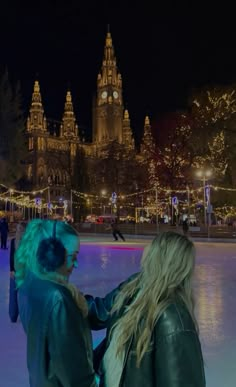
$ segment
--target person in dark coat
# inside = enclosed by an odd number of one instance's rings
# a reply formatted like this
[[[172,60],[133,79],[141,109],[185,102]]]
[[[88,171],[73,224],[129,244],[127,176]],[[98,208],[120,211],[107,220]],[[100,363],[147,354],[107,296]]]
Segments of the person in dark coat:
[[[186,235],[188,233],[189,227],[188,223],[188,219],[186,218],[183,222],[182,227],[183,229],[183,233]]]
[[[11,322],[15,323],[17,320],[19,313],[18,307],[17,292],[15,278],[15,267],[14,260],[15,252],[19,245],[21,239],[26,228],[26,223],[24,222],[19,222],[17,225],[16,229],[16,233],[15,237],[11,239],[10,248],[10,276],[9,297],[9,315]]]
[[[100,376],[100,387],[127,387],[131,386],[140,387],[206,387],[203,359],[196,318],[194,313],[193,292],[191,284],[195,261],[195,249],[193,244],[186,236],[171,232],[166,232],[158,235],[144,251],[141,264],[141,271],[132,276],[103,298],[98,297],[86,296],[89,307],[89,318],[92,329],[107,329],[106,337],[95,350],[94,354],[95,366]]]
[[[0,225],[1,242],[1,249],[7,249],[7,240],[9,229],[7,219],[4,217],[1,222]]]
[[[77,232],[69,225],[61,221],[35,219],[29,223],[15,255],[16,280],[18,289],[19,311],[22,324],[27,337],[27,363],[29,374],[30,387],[96,387],[96,378],[93,366],[92,338],[87,318],[88,310],[85,298],[73,284],[69,283],[69,278],[73,270],[77,265],[77,256],[79,248],[79,238]]]
[[[111,226],[112,234],[114,238],[115,241],[119,240],[118,239],[118,235],[124,242],[125,240],[125,239],[122,233],[121,232],[117,221],[113,220],[112,219]]]

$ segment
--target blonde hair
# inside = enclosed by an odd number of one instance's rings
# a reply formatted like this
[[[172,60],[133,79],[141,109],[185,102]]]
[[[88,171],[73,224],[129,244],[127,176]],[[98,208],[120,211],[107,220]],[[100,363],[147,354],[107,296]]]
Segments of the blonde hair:
[[[137,366],[139,366],[151,340],[151,336],[158,319],[169,304],[179,298],[186,306],[195,324],[197,330],[198,328],[194,313],[193,293],[191,284],[192,274],[194,269],[195,255],[195,249],[193,244],[186,236],[171,232],[165,232],[155,237],[151,244],[147,247],[144,250],[141,262],[141,273],[131,281],[124,285],[117,297],[111,312],[112,314],[117,312],[126,311],[113,327],[119,327],[120,334],[117,345],[117,355],[124,351],[126,344],[134,337],[136,348],[137,362]]]
[[[88,310],[86,301],[80,292],[73,284],[69,284],[64,277],[56,272],[48,272],[43,269],[39,263],[37,257],[37,253],[40,242],[44,239],[53,237],[55,222],[57,222],[56,229],[56,238],[60,240],[63,245],[69,237],[74,237],[78,239],[78,233],[74,228],[64,222],[55,220],[49,220],[35,219],[28,223],[25,233],[21,239],[17,250],[15,254],[15,268],[16,272],[15,276],[16,280],[17,288],[19,288],[23,285],[26,276],[28,272],[31,272],[42,279],[48,280],[59,283],[67,288],[71,293],[77,305],[82,311],[83,315],[87,315]]]

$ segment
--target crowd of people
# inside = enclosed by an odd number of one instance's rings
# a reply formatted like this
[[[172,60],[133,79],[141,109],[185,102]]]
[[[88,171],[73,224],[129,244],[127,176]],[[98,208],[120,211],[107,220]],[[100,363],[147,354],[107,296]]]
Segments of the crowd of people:
[[[9,314],[12,322],[16,322],[19,315],[27,340],[27,363],[31,387],[94,387],[98,386],[107,387],[202,387],[206,386],[203,357],[199,337],[198,325],[194,311],[194,300],[192,282],[195,264],[195,248],[193,242],[186,235],[171,231],[160,233],[144,249],[139,272],[135,273],[120,284],[103,298],[92,295],[85,295],[69,280],[72,272],[77,265],[80,247],[79,235],[72,225],[59,220],[35,219],[26,224],[19,223],[10,245],[10,291]],[[106,329],[106,338],[93,350],[91,330]],[[114,238],[118,235],[123,239],[114,223],[112,230]]]

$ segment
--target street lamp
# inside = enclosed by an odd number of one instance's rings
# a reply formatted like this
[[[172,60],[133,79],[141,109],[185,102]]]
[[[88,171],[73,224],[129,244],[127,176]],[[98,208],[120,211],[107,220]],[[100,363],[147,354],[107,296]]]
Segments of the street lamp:
[[[203,181],[204,199],[204,223],[205,227],[207,223],[207,219],[206,217],[207,213],[206,208],[206,202],[209,210],[210,210],[210,188],[208,187],[206,187],[206,182],[210,177],[212,174],[213,173],[209,170],[198,170],[195,175],[199,177],[199,180]],[[210,211],[208,211],[209,216],[208,221],[208,226],[210,225],[210,221],[211,217]],[[206,196],[206,188],[208,188],[207,194]],[[206,201],[206,197],[207,195],[207,200]]]
[[[101,189],[101,194],[103,199],[102,201],[102,203],[104,199],[106,195],[106,193],[107,193],[105,189],[103,189],[102,191]],[[101,205],[102,208],[103,207],[104,214],[105,214],[106,208],[105,209],[105,203],[103,206]]]
[[[14,190],[12,189],[9,190],[10,194],[10,217],[11,221],[13,221],[12,217],[13,219],[13,208],[12,195],[14,192]]]

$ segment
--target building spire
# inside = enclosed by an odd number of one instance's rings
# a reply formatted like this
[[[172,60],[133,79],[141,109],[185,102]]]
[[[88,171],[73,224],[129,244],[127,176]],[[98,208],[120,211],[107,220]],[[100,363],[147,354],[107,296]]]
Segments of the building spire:
[[[99,88],[109,85],[119,88],[121,91],[122,85],[121,75],[118,71],[117,67],[115,54],[111,35],[109,26],[108,29],[105,41],[104,54],[101,71],[98,75],[97,81],[98,85]]]
[[[36,80],[34,84],[34,95],[35,97],[38,93],[40,96],[40,89],[39,82]]]
[[[38,130],[46,132],[47,128],[46,121],[46,119],[44,115],[44,110],[43,108],[39,82],[38,80],[35,80],[34,85],[32,97],[31,107],[29,116],[27,120],[27,131]]]
[[[133,150],[134,150],[135,144],[134,145],[134,140],[132,135],[132,131],[130,126],[130,122],[129,113],[127,109],[126,108],[124,112],[123,123],[123,142],[127,147],[128,149]]]
[[[150,126],[150,121],[149,116],[146,116],[145,119],[145,126]]]
[[[105,40],[104,53],[101,70],[97,78],[97,95],[96,104],[94,108],[93,125],[93,141],[99,144],[103,144],[108,141],[115,140],[122,144],[123,134],[122,130],[123,114],[123,107],[122,84],[121,74],[119,72],[117,68],[116,59],[109,26],[108,29]]]
[[[60,134],[61,136],[70,137],[78,137],[78,126],[76,125],[76,121],[73,107],[72,98],[70,90],[68,90],[66,94],[66,98],[64,110],[62,121],[63,122],[60,129]]]

